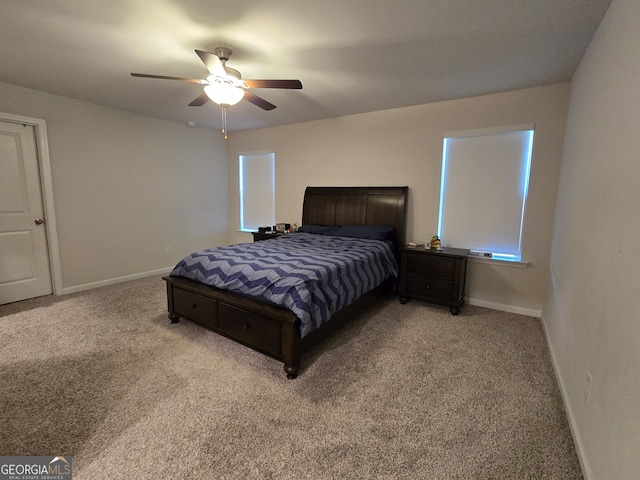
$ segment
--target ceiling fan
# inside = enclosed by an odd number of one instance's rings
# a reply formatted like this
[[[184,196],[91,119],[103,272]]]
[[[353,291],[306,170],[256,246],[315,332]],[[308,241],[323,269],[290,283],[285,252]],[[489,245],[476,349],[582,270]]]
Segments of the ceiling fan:
[[[239,71],[225,65],[232,53],[231,49],[224,47],[218,47],[214,49],[215,54],[197,49],[195,51],[206,67],[208,74],[206,79],[200,79],[136,73],[130,73],[135,77],[174,80],[204,85],[204,92],[192,101],[188,106],[201,106],[211,100],[222,107],[223,113],[223,131],[226,139],[226,108],[236,104],[243,99],[267,111],[275,109],[275,105],[255,94],[249,89],[264,88],[291,89],[302,89],[302,83],[298,80],[243,80]]]

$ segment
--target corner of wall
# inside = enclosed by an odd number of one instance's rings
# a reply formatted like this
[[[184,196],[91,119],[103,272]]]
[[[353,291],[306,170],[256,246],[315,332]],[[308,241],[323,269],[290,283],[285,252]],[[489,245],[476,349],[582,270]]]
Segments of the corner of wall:
[[[548,331],[546,319],[543,311],[540,317],[543,332],[549,353],[554,374],[560,393],[569,424],[570,429],[576,451],[584,479],[585,480],[593,480],[593,475],[587,457],[574,412],[569,401],[569,396],[562,377],[559,366],[556,360],[557,358],[552,345]]]

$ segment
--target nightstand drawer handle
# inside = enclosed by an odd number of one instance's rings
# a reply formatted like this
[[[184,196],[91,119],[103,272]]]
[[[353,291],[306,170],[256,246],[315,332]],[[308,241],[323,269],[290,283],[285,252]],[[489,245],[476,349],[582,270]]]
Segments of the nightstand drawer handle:
[[[428,269],[432,268],[431,264],[427,264],[427,268],[430,268]]]
[[[243,330],[248,330],[250,328],[250,324],[246,323],[248,324],[244,324],[242,327]]]
[[[194,303],[191,307],[192,309],[196,309],[197,307],[197,303]]]
[[[428,289],[430,289],[430,285],[428,283],[425,288]]]

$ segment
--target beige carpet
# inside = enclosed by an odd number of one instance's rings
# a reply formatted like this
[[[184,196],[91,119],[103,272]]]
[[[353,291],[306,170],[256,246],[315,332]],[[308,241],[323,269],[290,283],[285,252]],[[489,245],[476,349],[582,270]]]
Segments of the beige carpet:
[[[456,318],[445,309],[414,301],[403,306],[392,296],[304,356],[299,379],[287,380],[280,363],[186,321],[171,325],[166,316],[165,285],[158,276],[64,297],[46,297],[0,307],[0,455],[72,455],[75,480],[130,479],[581,479],[581,474],[539,320],[467,305]]]

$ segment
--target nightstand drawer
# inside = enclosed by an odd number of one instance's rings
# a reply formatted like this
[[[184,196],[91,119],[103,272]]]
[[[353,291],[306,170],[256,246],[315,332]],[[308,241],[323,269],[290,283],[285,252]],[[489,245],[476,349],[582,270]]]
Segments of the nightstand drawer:
[[[445,300],[450,300],[453,295],[453,282],[449,281],[441,280],[431,277],[420,275],[406,274],[406,290],[409,295],[415,295],[421,297],[425,296]]]
[[[189,291],[174,287],[173,292],[174,312],[178,315],[203,324],[212,328],[218,328],[217,310],[218,304],[217,300],[207,298]]]
[[[407,263],[407,273],[422,274],[447,278],[453,278],[455,271],[455,260],[447,257],[439,257],[436,255],[414,255],[408,254],[409,260]]]

